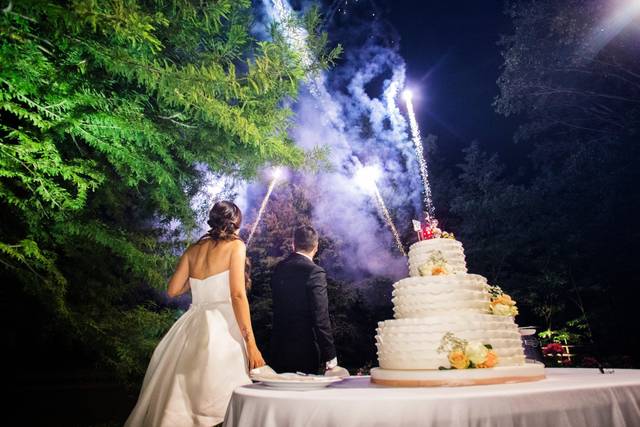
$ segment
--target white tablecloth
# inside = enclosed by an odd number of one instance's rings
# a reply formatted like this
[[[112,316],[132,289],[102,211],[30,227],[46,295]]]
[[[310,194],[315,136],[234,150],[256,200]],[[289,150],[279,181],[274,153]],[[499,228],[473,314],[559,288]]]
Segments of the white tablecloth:
[[[509,427],[520,426],[533,427],[622,426],[631,427],[640,426],[640,370],[617,369],[613,374],[602,374],[596,369],[567,369],[546,369],[547,379],[538,382],[500,385],[440,388],[387,388],[370,383],[369,377],[352,377],[325,389],[309,391],[279,391],[256,384],[240,387],[234,392],[228,409],[225,423],[227,427],[348,426],[440,426]]]

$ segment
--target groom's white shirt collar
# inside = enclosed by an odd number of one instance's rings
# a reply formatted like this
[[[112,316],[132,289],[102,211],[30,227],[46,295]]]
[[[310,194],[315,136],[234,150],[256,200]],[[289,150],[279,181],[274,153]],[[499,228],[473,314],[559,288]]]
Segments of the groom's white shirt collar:
[[[305,257],[311,261],[313,262],[313,258],[306,254],[298,251],[296,251],[296,255],[297,254],[301,255]]]

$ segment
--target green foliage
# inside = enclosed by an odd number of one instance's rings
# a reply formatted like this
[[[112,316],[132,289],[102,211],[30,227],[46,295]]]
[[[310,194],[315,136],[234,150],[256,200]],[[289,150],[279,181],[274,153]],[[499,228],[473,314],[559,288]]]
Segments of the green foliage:
[[[514,0],[507,3],[506,12],[513,22],[513,32],[502,37],[504,64],[498,82],[500,94],[495,101],[496,110],[503,115],[520,115],[526,118],[516,136],[516,140],[524,140],[543,133],[556,135],[560,137],[569,133],[579,134],[587,139],[601,140],[613,137],[627,137],[638,134],[637,116],[640,112],[638,104],[640,76],[637,72],[640,60],[634,47],[637,42],[637,35],[629,24],[625,29],[612,23],[611,16],[622,13],[623,5],[607,4],[597,0],[569,0],[562,2],[547,0],[535,2]],[[601,43],[605,31],[620,32],[606,44]],[[603,29],[602,33],[593,28]]]
[[[322,24],[322,17],[319,11],[319,6],[314,4],[308,13],[299,18],[298,26],[303,27],[310,36],[307,40],[307,45],[312,59],[317,61],[312,71],[318,71],[327,68],[332,67],[343,51],[340,45],[328,50],[328,37],[327,33],[321,32]]]
[[[556,330],[552,330],[548,329],[537,334],[542,339],[542,343],[547,343],[554,342],[564,344],[579,344],[582,342],[583,338],[582,334],[570,331],[566,328]]]
[[[255,41],[250,34],[251,1],[223,0],[212,2],[185,0],[39,1],[4,2],[0,16],[0,206],[0,262],[12,281],[22,283],[26,291],[39,297],[71,335],[95,349],[98,355],[124,377],[138,376],[155,342],[169,324],[173,314],[144,302],[161,300],[151,288],[162,289],[178,254],[195,225],[190,199],[202,185],[203,169],[239,177],[252,176],[258,167],[267,163],[300,166],[308,159],[320,159],[319,151],[307,155],[291,143],[287,133],[291,115],[287,100],[296,96],[300,82],[307,74],[332,62],[339,50],[325,51],[326,36],[309,26],[309,42],[320,56],[305,65],[274,27],[270,41]],[[180,222],[182,234],[171,232],[168,224]],[[307,20],[312,26],[317,17],[310,15]]]
[[[564,344],[578,345],[586,343],[592,343],[592,340],[589,323],[585,315],[577,318],[566,321],[562,327],[558,329],[547,329],[538,333],[538,337],[540,337],[543,345],[553,342]]]
[[[115,311],[109,321],[93,325],[98,333],[96,345],[106,350],[106,364],[113,369],[120,378],[139,378],[143,376],[151,354],[155,348],[158,342],[168,329],[182,313],[181,311],[169,310],[156,311],[153,307],[138,306],[132,309],[120,312]]]
[[[472,270],[481,271],[486,275],[491,283],[501,283],[510,270],[518,269],[517,261],[514,256],[528,256],[527,248],[531,247],[531,234],[522,233],[522,224],[531,224],[533,220],[530,203],[532,202],[523,186],[515,183],[506,172],[497,155],[489,156],[481,150],[478,144],[474,142],[464,152],[464,162],[459,165],[460,174],[456,178],[452,177],[451,181],[456,182],[448,197],[442,201],[448,205],[451,215],[455,218],[460,218],[459,223],[453,225],[456,235],[464,242],[468,261]]]

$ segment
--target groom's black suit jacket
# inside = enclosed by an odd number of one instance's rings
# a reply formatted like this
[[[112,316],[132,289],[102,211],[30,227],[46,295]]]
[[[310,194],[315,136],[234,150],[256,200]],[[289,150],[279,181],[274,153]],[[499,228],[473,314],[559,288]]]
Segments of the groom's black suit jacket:
[[[273,324],[270,366],[278,372],[294,372],[299,371],[312,374],[324,373],[321,364],[336,357],[331,325],[328,310],[327,286],[325,271],[305,256],[294,253],[277,265],[274,270],[271,281],[273,305]]]

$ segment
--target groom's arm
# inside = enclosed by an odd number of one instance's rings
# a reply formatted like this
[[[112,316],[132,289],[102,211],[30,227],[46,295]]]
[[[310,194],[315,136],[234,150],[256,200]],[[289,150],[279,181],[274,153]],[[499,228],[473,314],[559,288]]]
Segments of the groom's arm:
[[[334,359],[336,355],[331,325],[329,316],[326,275],[324,270],[319,267],[315,267],[308,280],[308,292],[313,324],[315,330],[321,357],[323,363]]]

